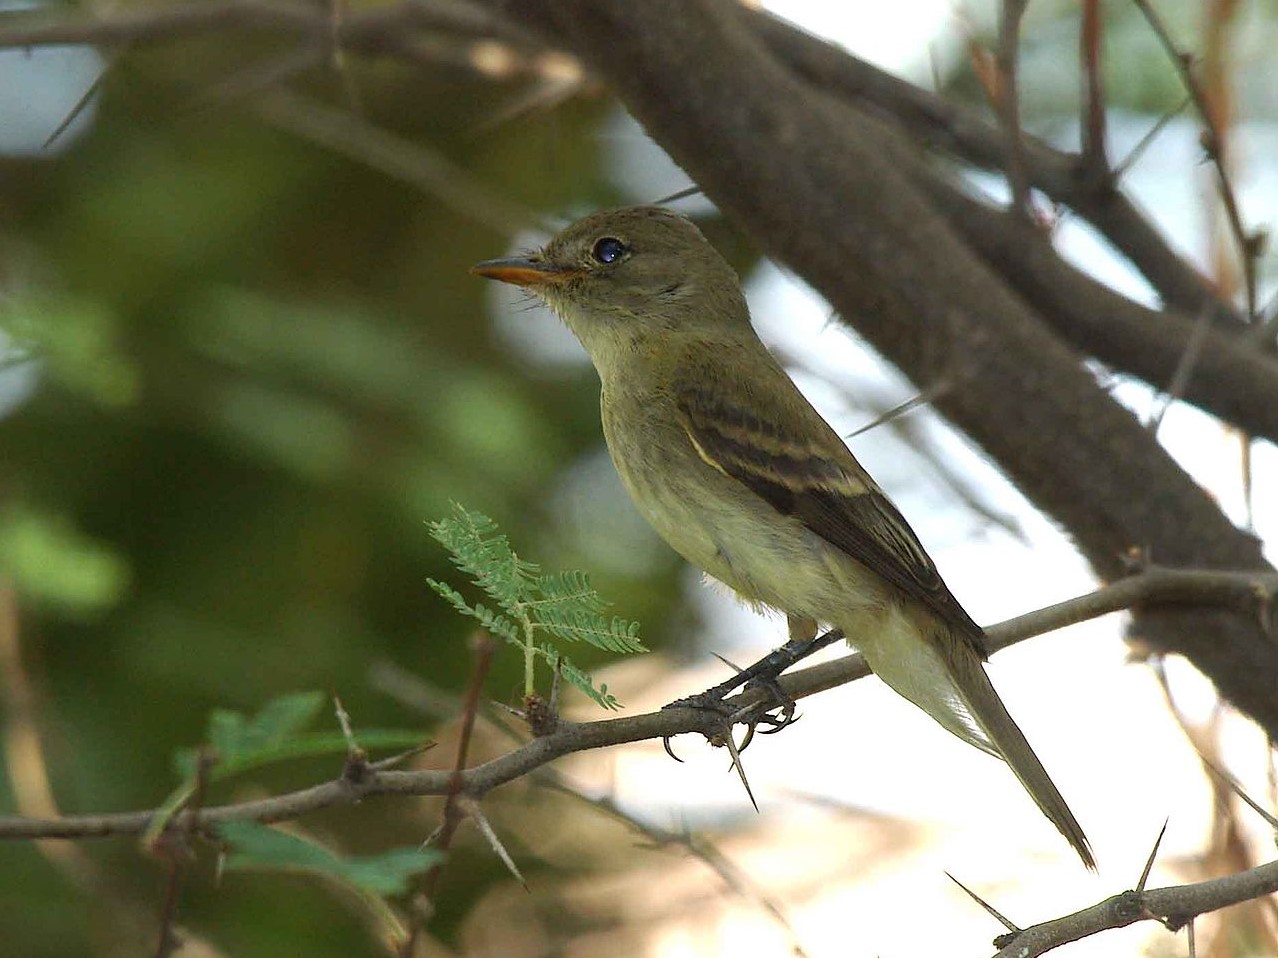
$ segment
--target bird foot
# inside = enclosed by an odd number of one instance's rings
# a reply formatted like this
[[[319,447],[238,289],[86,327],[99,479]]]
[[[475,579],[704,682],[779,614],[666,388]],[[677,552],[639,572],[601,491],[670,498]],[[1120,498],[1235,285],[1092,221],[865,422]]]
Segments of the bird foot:
[[[746,725],[747,731],[736,751],[744,751],[752,741],[755,734],[774,734],[797,721],[795,700],[786,693],[775,676],[757,675],[745,682],[743,692],[755,689],[765,690],[764,699],[743,706],[726,700],[727,691],[720,686],[698,694],[673,701],[662,708],[690,708],[713,712],[723,717],[729,734],[732,726],[739,723]],[[663,746],[670,757],[680,760],[672,751],[668,738],[663,740]],[[717,740],[718,736],[711,736],[711,744],[724,745],[727,741]]]

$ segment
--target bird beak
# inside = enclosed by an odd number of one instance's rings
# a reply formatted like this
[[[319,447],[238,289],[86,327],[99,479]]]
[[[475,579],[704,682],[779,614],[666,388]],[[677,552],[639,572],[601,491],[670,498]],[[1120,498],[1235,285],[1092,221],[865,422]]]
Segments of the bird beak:
[[[484,261],[469,268],[471,274],[520,286],[540,287],[561,284],[584,274],[582,269],[568,268],[529,258],[517,257]]]

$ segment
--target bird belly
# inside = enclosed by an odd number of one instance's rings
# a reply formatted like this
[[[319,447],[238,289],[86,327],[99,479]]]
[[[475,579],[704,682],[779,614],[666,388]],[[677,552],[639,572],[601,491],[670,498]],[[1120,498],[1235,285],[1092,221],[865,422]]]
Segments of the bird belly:
[[[630,430],[611,428],[605,417],[605,429],[612,457],[622,481],[638,509],[663,539],[685,559],[724,584],[752,605],[769,607],[822,622],[844,624],[852,609],[881,607],[888,597],[878,577],[841,567],[853,564],[794,518],[781,514],[743,485],[702,462],[684,436],[676,437],[683,442],[647,443],[643,449],[631,442]],[[652,457],[687,457],[683,462],[654,462]]]

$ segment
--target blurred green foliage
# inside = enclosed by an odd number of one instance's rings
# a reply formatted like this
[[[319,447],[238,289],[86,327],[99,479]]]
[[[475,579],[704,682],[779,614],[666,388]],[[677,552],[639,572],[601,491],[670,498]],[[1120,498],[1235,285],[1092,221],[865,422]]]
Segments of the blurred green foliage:
[[[283,51],[213,40],[130,54],[107,74],[89,133],[55,159],[3,159],[2,304],[0,563],[20,597],[22,658],[39,695],[36,713],[54,791],[64,813],[155,807],[177,786],[170,756],[205,739],[205,719],[215,707],[252,712],[277,695],[304,688],[336,689],[358,726],[421,726],[427,739],[434,723],[369,687],[369,665],[388,659],[456,692],[470,672],[466,624],[425,585],[450,567],[425,525],[458,497],[494,516],[532,556],[582,566],[582,537],[559,522],[549,495],[567,468],[598,449],[597,385],[590,367],[531,371],[491,335],[487,285],[466,274],[471,262],[502,253],[510,241],[432,197],[265,125],[252,114],[252,96],[204,101],[205,89]],[[547,214],[615,199],[595,172],[600,155],[593,131],[612,105],[589,98],[485,130],[483,118],[519,92],[458,70],[417,71],[354,61],[349,77],[376,124],[426,144],[497,191]],[[181,918],[238,956],[292,953],[302,928],[310,956],[380,954],[357,913],[336,909],[315,887],[257,877],[228,876],[218,891],[206,880],[188,886]],[[118,922],[123,908],[84,907],[89,890],[70,881],[29,843],[0,847],[0,921],[7,955],[140,954]],[[304,825],[329,829],[333,845],[367,854],[422,841],[436,822],[418,802],[381,803],[372,823],[365,808],[318,816]],[[654,565],[595,572],[601,586],[660,643],[680,568],[672,555]],[[154,916],[165,874],[127,839],[85,844],[84,851],[121,899]],[[482,851],[441,901],[434,931],[447,937],[486,883],[509,880]],[[340,754],[255,775],[253,789],[299,787],[340,773]],[[487,692],[515,704],[522,688],[522,662],[499,659]],[[323,68],[297,79],[295,90],[329,100],[344,84]],[[209,786],[212,803],[248,795],[239,780]],[[0,771],[0,811],[14,811],[14,792]],[[587,669],[611,656],[584,646],[578,664]]]

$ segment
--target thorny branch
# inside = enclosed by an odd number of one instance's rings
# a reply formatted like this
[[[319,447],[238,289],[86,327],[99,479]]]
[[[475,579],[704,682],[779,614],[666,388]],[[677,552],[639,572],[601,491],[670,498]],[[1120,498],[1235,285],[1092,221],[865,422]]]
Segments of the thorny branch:
[[[1076,913],[1026,928],[997,940],[1000,949],[994,958],[1033,958],[1061,945],[1107,930],[1125,927],[1140,921],[1155,920],[1174,932],[1185,926],[1197,916],[1278,891],[1278,862],[1269,862],[1246,871],[1193,884],[1149,890],[1123,892]]]
[[[222,822],[245,820],[272,822],[293,819],[315,810],[387,795],[464,795],[474,800],[564,755],[599,748],[694,733],[710,737],[724,734],[723,719],[717,713],[683,708],[579,724],[562,720],[554,731],[483,764],[461,771],[390,771],[371,766],[367,774],[337,780],[271,798],[188,811],[175,816],[170,828],[210,830]],[[1264,617],[1271,628],[1272,602],[1278,595],[1278,573],[1151,569],[1088,594],[1002,622],[987,629],[990,651],[997,651],[1023,640],[1116,611],[1135,607],[1176,604],[1218,606]],[[155,812],[140,812],[39,818],[0,817],[0,839],[76,839],[138,834],[146,829]],[[792,698],[803,698],[867,676],[871,672],[859,653],[783,675],[781,685]],[[734,706],[765,705],[770,701],[766,692],[747,690],[732,698]]]

